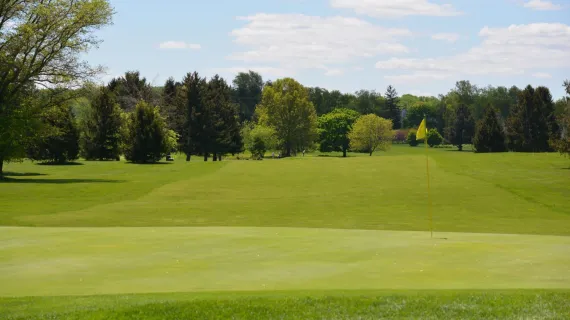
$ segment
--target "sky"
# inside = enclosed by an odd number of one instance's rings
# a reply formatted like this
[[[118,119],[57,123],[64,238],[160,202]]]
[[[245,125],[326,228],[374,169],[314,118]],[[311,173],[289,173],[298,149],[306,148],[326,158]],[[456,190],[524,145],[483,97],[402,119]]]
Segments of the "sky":
[[[138,70],[152,85],[161,86],[171,76],[180,81],[187,72],[198,71],[202,76],[209,77],[218,74],[231,82],[236,73],[249,70],[259,72],[266,81],[291,76],[304,85],[348,92],[364,89],[385,92],[388,85],[393,85],[400,94],[431,95],[445,94],[460,80],[468,80],[479,86],[543,85],[550,88],[555,99],[564,96],[562,82],[570,77],[570,0],[280,0],[109,0],[116,11],[112,25],[96,32],[102,41],[100,47],[89,52],[87,59],[90,63],[103,65],[107,70],[100,81],[107,81],[128,71]]]

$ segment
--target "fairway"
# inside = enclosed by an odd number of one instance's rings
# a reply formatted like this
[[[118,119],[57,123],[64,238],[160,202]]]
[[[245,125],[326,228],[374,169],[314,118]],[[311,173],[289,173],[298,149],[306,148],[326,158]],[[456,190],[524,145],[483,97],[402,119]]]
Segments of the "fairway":
[[[305,310],[308,319],[330,311],[340,315],[343,310],[327,309],[329,296],[339,308],[367,308],[389,317],[414,316],[413,305],[427,312],[433,304],[445,309],[429,310],[440,317],[462,317],[466,305],[479,310],[478,303],[493,307],[473,318],[495,317],[505,311],[502,304],[520,307],[508,315],[523,315],[523,304],[541,305],[535,299],[547,299],[552,310],[542,307],[526,311],[542,319],[564,312],[570,286],[570,175],[568,159],[552,154],[499,154],[481,155],[430,149],[435,237],[430,239],[423,149],[397,146],[390,151],[369,157],[355,154],[346,159],[318,155],[278,160],[202,163],[198,158],[187,164],[180,157],[173,164],[135,165],[118,162],[85,162],[72,166],[43,166],[28,162],[8,164],[8,179],[0,184],[0,298],[0,311],[17,317],[44,319],[29,309],[30,304],[75,312],[71,314],[60,313],[54,318],[88,318],[88,304],[101,319],[122,299],[132,298],[124,306],[124,319],[137,319],[137,306],[162,319],[162,303],[169,303],[182,315],[190,311],[211,318],[208,310],[220,307],[239,313],[249,306],[268,306],[267,317],[283,318],[277,301]],[[395,309],[404,297],[414,300],[404,309]],[[222,298],[213,304],[203,300],[209,294]],[[241,318],[264,318],[261,313]],[[416,298],[416,290],[429,290]],[[307,303],[303,296],[318,299]],[[452,300],[440,298],[456,294]]]

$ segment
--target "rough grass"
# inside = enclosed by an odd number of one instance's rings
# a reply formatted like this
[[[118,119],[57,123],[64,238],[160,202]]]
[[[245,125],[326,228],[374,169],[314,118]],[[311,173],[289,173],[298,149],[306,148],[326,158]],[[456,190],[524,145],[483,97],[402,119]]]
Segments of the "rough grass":
[[[356,156],[347,159],[318,157],[257,161],[229,161],[218,163],[185,162],[180,159],[171,165],[140,166],[116,162],[90,162],[83,166],[59,167],[36,166],[30,163],[8,164],[6,171],[39,175],[32,176],[9,177],[9,183],[0,183],[0,225],[21,226],[93,227],[114,226],[234,226],[407,230],[425,230],[429,228],[426,197],[425,160],[422,149],[396,145],[392,151],[373,157]],[[570,171],[566,170],[568,160],[554,154],[502,154],[480,155],[467,152],[451,152],[444,149],[430,150],[434,223],[438,231],[570,235]]]
[[[5,299],[0,299],[0,314],[4,313],[4,319],[102,319],[278,319],[565,319],[570,313],[570,293],[566,291],[532,291],[470,292],[466,291],[450,292],[419,292],[411,291],[389,292],[358,292],[288,292],[265,294],[256,293],[234,294],[201,294],[133,295],[111,296]]]

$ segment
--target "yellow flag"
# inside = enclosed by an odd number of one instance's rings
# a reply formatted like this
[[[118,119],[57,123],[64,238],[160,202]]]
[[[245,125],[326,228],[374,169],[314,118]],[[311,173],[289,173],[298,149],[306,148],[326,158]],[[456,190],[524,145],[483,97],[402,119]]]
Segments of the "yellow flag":
[[[419,127],[416,134],[416,138],[417,140],[424,139],[426,138],[427,132],[426,119],[424,118]]]

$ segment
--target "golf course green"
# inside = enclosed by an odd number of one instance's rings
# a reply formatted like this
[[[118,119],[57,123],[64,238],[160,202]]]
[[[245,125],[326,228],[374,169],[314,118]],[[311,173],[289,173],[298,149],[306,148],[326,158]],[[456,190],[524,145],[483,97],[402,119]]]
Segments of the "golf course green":
[[[66,166],[46,166],[28,162],[7,164],[6,179],[0,182],[0,319],[162,319],[231,317],[243,319],[452,318],[523,318],[562,319],[570,313],[570,161],[556,154],[478,154],[434,148],[429,151],[434,236],[430,235],[424,149],[396,145],[389,151],[367,156],[355,153],[344,159],[332,154],[259,161],[232,160],[205,163],[195,159],[188,164],[180,157],[170,164],[137,165],[120,162],[83,162]]]

